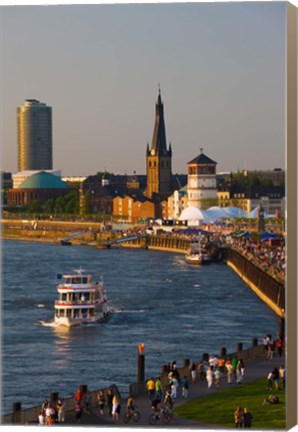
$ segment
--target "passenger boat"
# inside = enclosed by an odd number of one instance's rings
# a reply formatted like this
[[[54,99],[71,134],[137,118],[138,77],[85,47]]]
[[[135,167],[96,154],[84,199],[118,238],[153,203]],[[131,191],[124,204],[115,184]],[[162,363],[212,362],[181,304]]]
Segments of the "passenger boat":
[[[211,263],[210,262],[210,256],[206,251],[201,245],[201,236],[198,236],[198,242],[190,244],[190,251],[185,257],[186,261],[191,264],[198,265],[202,265]]]
[[[198,265],[202,265],[209,264],[210,262],[210,257],[207,253],[201,252],[197,252],[199,253],[190,253],[185,256],[186,261],[191,264]]]
[[[103,286],[103,281],[92,283],[92,275],[88,274],[87,275],[83,269],[78,269],[71,273],[57,275],[57,278],[62,280],[57,286],[57,290],[59,295],[59,299],[55,301],[55,324],[69,327],[77,325],[104,322],[108,320],[109,316],[109,308],[108,308],[106,295]]]

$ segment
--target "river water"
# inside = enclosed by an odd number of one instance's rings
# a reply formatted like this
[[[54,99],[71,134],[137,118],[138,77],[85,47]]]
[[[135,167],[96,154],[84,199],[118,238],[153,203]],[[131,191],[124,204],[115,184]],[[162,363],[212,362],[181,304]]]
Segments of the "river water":
[[[179,367],[185,358],[200,362],[203,353],[218,353],[221,347],[226,347],[229,352],[235,351],[236,342],[243,342],[244,348],[250,346],[253,337],[261,338],[267,333],[278,335],[278,319],[250,290],[230,268],[222,264],[212,264],[208,266],[192,266],[186,263],[183,255],[158,251],[151,251],[136,249],[121,249],[101,250],[85,246],[64,247],[55,245],[12,241],[2,241],[2,348],[3,352],[2,369],[2,411],[11,412],[13,402],[20,401],[23,408],[38,405],[54,391],[65,397],[72,395],[80,384],[87,384],[91,391],[115,383],[122,391],[129,384],[137,381],[137,344],[142,341],[145,345],[145,377],[156,376],[160,371],[161,365],[176,360]],[[112,310],[111,318],[108,323],[62,331],[52,325],[56,292],[56,274],[68,272],[81,266],[95,276],[103,275],[109,303]]]

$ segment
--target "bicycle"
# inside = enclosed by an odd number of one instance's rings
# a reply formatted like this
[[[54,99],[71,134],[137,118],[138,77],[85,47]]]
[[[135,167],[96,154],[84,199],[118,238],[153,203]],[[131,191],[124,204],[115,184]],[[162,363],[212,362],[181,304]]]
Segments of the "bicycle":
[[[169,410],[165,408],[166,409],[162,409],[158,412],[155,412],[149,415],[149,416],[148,420],[150,425],[155,425],[160,419],[164,424],[168,424],[172,420],[173,416],[172,412]]]
[[[141,416],[139,412],[140,411],[134,410],[127,410],[125,414],[123,419],[124,423],[128,423],[131,419],[135,422],[137,422],[139,421]]]

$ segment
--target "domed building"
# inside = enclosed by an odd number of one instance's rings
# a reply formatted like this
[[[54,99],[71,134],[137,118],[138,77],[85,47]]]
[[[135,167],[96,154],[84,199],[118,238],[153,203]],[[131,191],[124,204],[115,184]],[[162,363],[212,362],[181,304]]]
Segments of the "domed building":
[[[7,201],[9,206],[14,205],[18,206],[22,206],[28,204],[33,201],[37,200],[43,204],[50,199],[55,199],[61,196],[65,195],[71,191],[66,182],[62,181],[58,176],[51,174],[47,172],[42,171],[36,173],[24,180],[18,188],[9,189],[8,194]]]

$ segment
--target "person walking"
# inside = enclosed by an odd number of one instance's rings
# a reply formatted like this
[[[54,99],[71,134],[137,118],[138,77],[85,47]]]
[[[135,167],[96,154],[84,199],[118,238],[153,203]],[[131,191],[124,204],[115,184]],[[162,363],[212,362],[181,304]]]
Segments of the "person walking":
[[[58,418],[58,422],[60,423],[64,423],[65,421],[65,404],[63,399],[59,399],[57,403]]]
[[[211,368],[212,367],[209,367],[206,373],[206,377],[208,388],[211,388],[213,384],[213,372]]]
[[[182,390],[182,396],[185,400],[186,399],[188,398],[189,382],[186,376],[185,374],[181,382]]]
[[[226,365],[227,375],[228,384],[231,384],[232,382],[232,381],[234,374],[234,368],[232,363],[230,359],[230,358],[226,361]]]
[[[104,411],[105,399],[104,393],[101,389],[100,392],[98,394],[97,398],[99,406],[99,412],[102,417],[104,415]]]
[[[107,403],[109,411],[109,415],[112,416],[113,401],[113,397],[114,397],[113,393],[111,389],[109,389],[107,393]]]
[[[251,428],[252,423],[252,419],[253,417],[250,411],[245,407],[244,409],[243,418],[244,424],[244,428]]]
[[[179,384],[177,378],[173,377],[170,383],[171,392],[171,396],[172,400],[175,400],[177,397],[177,392]]]
[[[155,387],[155,383],[151,377],[147,382],[146,384],[146,388],[148,392],[149,399],[152,401],[154,399]]]
[[[119,418],[119,406],[120,402],[116,394],[113,396],[112,403],[112,416],[115,421],[117,421]]]
[[[243,414],[242,409],[240,405],[238,405],[238,406],[234,413],[234,420],[236,428],[242,428],[243,422]]]
[[[81,423],[82,409],[80,401],[77,401],[75,407],[75,413],[76,423],[79,424]]]
[[[219,368],[220,367],[217,367],[214,372],[214,378],[217,390],[218,389],[220,388],[220,384],[221,372]]]
[[[156,398],[158,398],[161,402],[162,398],[162,386],[161,379],[162,378],[158,377],[155,383],[155,390]]]
[[[196,380],[197,373],[196,368],[196,366],[194,362],[193,361],[190,367],[191,377],[192,382],[194,383]]]

